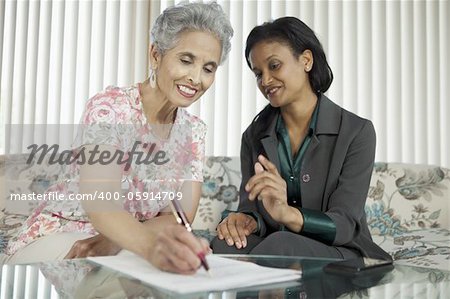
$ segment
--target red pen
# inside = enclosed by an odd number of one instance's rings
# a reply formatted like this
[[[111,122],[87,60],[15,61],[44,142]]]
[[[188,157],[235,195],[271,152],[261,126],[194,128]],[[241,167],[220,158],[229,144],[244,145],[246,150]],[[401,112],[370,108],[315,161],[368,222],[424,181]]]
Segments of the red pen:
[[[177,222],[185,227],[187,231],[192,232],[192,228],[191,225],[180,204],[177,200],[170,200],[171,204],[170,205],[173,213],[176,218]],[[205,255],[203,252],[199,252],[197,255],[199,258],[204,269],[210,274],[209,271],[209,266],[206,260]]]

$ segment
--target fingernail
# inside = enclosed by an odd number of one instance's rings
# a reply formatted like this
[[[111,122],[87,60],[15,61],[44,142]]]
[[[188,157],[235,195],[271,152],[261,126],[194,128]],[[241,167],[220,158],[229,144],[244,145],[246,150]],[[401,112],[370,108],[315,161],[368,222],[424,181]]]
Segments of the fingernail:
[[[239,250],[241,247],[241,243],[240,242],[236,242],[236,246]]]
[[[247,245],[246,241],[243,241],[242,244],[242,245],[244,249]]]
[[[227,239],[226,241],[228,245],[231,245],[229,246],[233,245],[233,240],[231,239]]]
[[[197,254],[197,256],[199,260],[196,262],[200,263],[201,266],[201,261],[205,259],[205,253],[203,252],[201,252]]]

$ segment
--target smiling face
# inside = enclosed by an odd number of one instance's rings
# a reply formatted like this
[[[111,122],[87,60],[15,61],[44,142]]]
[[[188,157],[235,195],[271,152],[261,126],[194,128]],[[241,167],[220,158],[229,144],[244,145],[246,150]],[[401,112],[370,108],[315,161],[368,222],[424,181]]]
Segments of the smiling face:
[[[256,76],[257,84],[261,92],[270,102],[273,107],[282,107],[290,104],[306,96],[312,92],[307,71],[311,69],[313,61],[311,51],[307,50],[297,57],[295,57],[290,47],[283,43],[275,41],[261,41],[254,46],[250,52],[249,59],[252,70]]]
[[[221,53],[221,44],[219,40],[210,33],[201,31],[190,31],[181,33],[175,46],[163,55],[159,54],[155,47],[151,48],[150,56],[152,68],[156,69],[157,81],[157,87],[162,95],[166,99],[173,105],[177,107],[186,107],[198,100],[211,85],[215,78],[215,74],[220,61]]]

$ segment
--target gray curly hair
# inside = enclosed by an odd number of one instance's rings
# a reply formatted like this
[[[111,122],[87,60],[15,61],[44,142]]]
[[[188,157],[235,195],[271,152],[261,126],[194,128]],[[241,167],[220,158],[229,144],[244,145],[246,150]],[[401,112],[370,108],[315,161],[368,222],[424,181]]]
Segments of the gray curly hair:
[[[150,33],[150,41],[154,44],[161,55],[164,55],[166,51],[172,49],[176,45],[180,33],[193,30],[204,31],[211,33],[221,41],[222,48],[220,64],[225,61],[231,48],[231,39],[233,35],[233,30],[228,17],[225,13],[220,5],[215,2],[209,3],[183,3],[166,8],[157,18]]]

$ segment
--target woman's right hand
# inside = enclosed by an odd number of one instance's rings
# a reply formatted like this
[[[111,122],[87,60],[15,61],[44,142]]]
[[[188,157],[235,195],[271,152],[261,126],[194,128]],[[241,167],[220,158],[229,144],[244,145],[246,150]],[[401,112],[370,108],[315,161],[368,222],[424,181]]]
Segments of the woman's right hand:
[[[247,239],[246,237],[256,231],[257,227],[257,223],[255,219],[251,216],[243,213],[230,213],[217,227],[218,238],[221,240],[225,240],[228,245],[231,246],[235,245],[239,249],[247,247]]]
[[[201,262],[199,256],[207,254],[211,252],[208,242],[204,239],[196,238],[192,233],[187,231],[185,227],[178,224],[172,224],[167,226],[155,235],[153,248],[150,250],[150,254],[147,259],[156,267],[164,271],[185,274],[194,274],[201,265]]]

